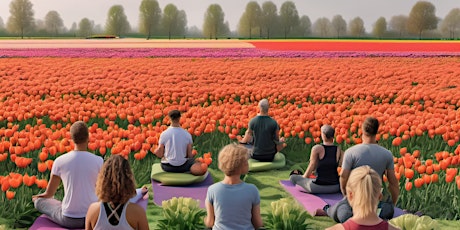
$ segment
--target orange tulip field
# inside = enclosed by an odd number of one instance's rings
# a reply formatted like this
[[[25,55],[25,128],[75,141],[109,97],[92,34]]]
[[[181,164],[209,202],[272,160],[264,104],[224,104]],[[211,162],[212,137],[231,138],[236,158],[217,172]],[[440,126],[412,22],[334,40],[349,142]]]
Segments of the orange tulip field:
[[[72,123],[81,119],[88,124],[90,132],[89,150],[99,155],[120,154],[130,159],[133,165],[154,161],[153,150],[157,147],[159,136],[169,123],[167,113],[174,108],[183,112],[181,119],[182,127],[188,130],[194,138],[218,136],[222,140],[215,143],[213,149],[208,149],[195,142],[198,157],[211,168],[217,169],[217,152],[224,142],[236,141],[236,136],[244,134],[250,119],[257,114],[257,102],[266,97],[270,103],[270,114],[280,125],[280,132],[287,140],[286,155],[289,167],[295,164],[305,166],[310,152],[304,152],[302,158],[290,157],[289,151],[312,146],[320,141],[320,127],[324,124],[331,124],[336,130],[336,142],[344,149],[361,142],[360,124],[368,116],[375,116],[381,124],[378,136],[379,143],[393,152],[396,174],[400,182],[401,195],[398,206],[411,212],[420,211],[435,218],[460,219],[460,175],[458,171],[460,160],[460,57],[453,55],[431,55],[424,57],[379,56],[319,57],[272,56],[188,57],[56,57],[37,56],[27,57],[10,55],[0,59],[0,200],[8,213],[0,218],[32,215],[30,197],[46,188],[50,170],[56,157],[72,149],[69,130]]]

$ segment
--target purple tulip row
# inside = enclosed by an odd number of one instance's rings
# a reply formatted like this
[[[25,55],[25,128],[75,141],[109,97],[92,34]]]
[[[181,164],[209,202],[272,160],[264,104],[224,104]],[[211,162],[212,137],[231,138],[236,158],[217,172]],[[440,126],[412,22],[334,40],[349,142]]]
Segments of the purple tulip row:
[[[202,58],[257,58],[261,57],[278,58],[323,58],[346,57],[433,57],[460,56],[460,53],[452,52],[360,52],[316,51],[275,51],[250,48],[40,48],[38,49],[0,49],[0,58],[23,57],[61,57],[84,58],[131,58],[166,57],[179,57]]]

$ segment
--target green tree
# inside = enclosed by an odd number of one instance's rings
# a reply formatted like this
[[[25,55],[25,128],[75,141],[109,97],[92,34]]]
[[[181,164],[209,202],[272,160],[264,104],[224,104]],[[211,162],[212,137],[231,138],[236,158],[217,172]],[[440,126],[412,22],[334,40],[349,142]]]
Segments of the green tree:
[[[286,1],[281,5],[280,12],[280,19],[281,25],[283,29],[284,34],[284,38],[287,38],[287,36],[293,29],[294,28],[299,25],[299,17],[297,9],[295,4],[291,1]]]
[[[404,15],[396,15],[398,16],[394,16],[390,19],[389,26],[390,30],[391,30],[399,34],[399,38],[401,38],[403,34],[407,33],[407,23],[408,17]]]
[[[76,37],[77,35],[78,28],[77,27],[77,23],[75,22],[73,22],[70,29],[69,29],[68,33],[71,34]]]
[[[0,16],[0,30],[3,30],[5,26],[2,18]]]
[[[440,28],[443,35],[448,38],[453,39],[458,38],[460,35],[460,8],[454,8],[449,12],[441,23]]]
[[[296,34],[301,37],[306,37],[310,35],[311,33],[311,28],[312,26],[311,21],[309,17],[305,15],[303,15],[299,20],[299,24],[296,28]]]
[[[130,25],[124,12],[124,10],[123,6],[119,5],[114,5],[109,9],[105,30],[106,28],[106,33],[111,34],[118,36],[120,36],[124,35],[130,31]]]
[[[258,3],[254,1],[250,1],[246,6],[245,11],[241,17],[238,26],[238,33],[242,36],[252,38],[253,32],[254,29],[258,29],[257,34],[261,35],[260,29],[261,13],[261,9]]]
[[[347,24],[346,22],[341,15],[335,15],[332,20],[331,23],[335,33],[338,39],[340,36],[342,36],[346,34]]]
[[[78,35],[81,37],[88,37],[92,35],[93,33],[94,26],[94,22],[90,20],[87,18],[82,18],[78,25]]]
[[[313,25],[313,33],[317,36],[322,37],[326,37],[330,36],[332,26],[331,22],[328,18],[324,17],[320,17],[322,18],[318,18]]]
[[[414,34],[418,34],[421,39],[423,30],[431,30],[437,28],[438,19],[435,14],[436,8],[432,3],[425,1],[418,1],[412,8],[408,18],[407,24],[407,28],[409,32]]]
[[[387,23],[385,18],[383,17],[379,17],[381,18],[378,18],[374,25],[372,32],[372,33],[375,37],[382,38],[385,33],[386,33],[387,29]]]
[[[178,14],[178,19],[177,28],[176,33],[177,31],[177,35],[185,37],[185,36],[187,29],[187,19],[186,12],[184,10],[180,10]]]
[[[216,40],[219,36],[227,36],[229,32],[228,23],[224,22],[225,15],[220,5],[218,4],[211,4],[207,9],[204,16],[203,33],[204,37],[207,37],[212,40],[213,36]]]
[[[151,36],[151,35],[159,30],[160,21],[161,17],[161,9],[157,0],[142,0],[141,4],[139,8],[140,12],[140,22],[139,20],[140,25],[139,26],[140,32],[146,35],[148,40]]]
[[[260,26],[263,34],[265,32],[267,38],[270,38],[271,36],[275,31],[277,27],[278,19],[277,6],[271,1],[267,1],[262,4]]]
[[[57,36],[63,30],[64,26],[63,20],[57,11],[50,11],[46,14],[45,19],[45,28],[47,32],[52,34],[53,36]]]
[[[350,21],[349,26],[349,31],[351,36],[356,37],[360,37],[364,35],[365,33],[364,23],[362,19],[360,17],[356,17]]]
[[[25,33],[32,31],[34,28],[34,17],[33,4],[28,0],[12,0],[10,4],[10,16],[7,22],[7,30],[11,33],[20,35],[22,39]]]
[[[185,11],[181,10],[180,12],[174,4],[169,4],[167,5],[166,5],[163,11],[163,16],[161,20],[161,25],[163,32],[163,33],[167,34],[170,40],[172,36],[185,36],[187,22],[186,17]]]

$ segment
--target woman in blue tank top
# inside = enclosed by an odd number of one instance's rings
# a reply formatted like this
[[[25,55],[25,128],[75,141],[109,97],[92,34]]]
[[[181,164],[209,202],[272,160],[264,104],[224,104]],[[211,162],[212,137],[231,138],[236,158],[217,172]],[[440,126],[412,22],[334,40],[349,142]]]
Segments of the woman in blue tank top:
[[[304,188],[307,193],[333,193],[340,192],[339,177],[337,169],[341,164],[343,156],[343,151],[338,146],[334,145],[334,138],[335,130],[329,125],[323,125],[321,128],[321,135],[323,142],[322,144],[314,146],[311,151],[309,164],[305,173],[303,174],[293,171],[290,176],[290,181],[294,184],[296,184]],[[316,178],[309,178],[313,175],[313,171],[316,171]]]

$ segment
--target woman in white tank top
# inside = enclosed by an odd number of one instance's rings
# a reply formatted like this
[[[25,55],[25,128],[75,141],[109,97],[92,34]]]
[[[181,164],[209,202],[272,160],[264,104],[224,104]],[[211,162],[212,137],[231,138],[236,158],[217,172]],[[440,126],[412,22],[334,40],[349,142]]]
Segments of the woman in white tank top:
[[[136,187],[133,174],[128,161],[119,155],[112,155],[104,164],[98,176],[96,187],[96,193],[100,201],[92,204],[89,208],[86,217],[86,225],[85,229],[102,229],[106,230],[115,229],[138,229],[140,230],[149,229],[145,211],[141,206],[129,202],[130,198],[136,195]]]

